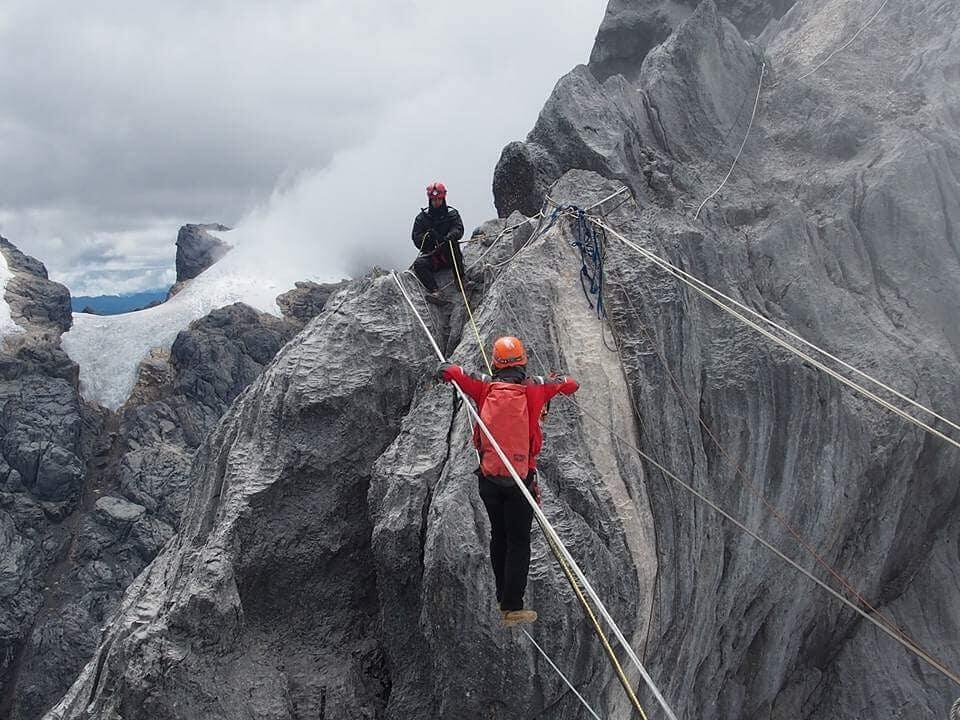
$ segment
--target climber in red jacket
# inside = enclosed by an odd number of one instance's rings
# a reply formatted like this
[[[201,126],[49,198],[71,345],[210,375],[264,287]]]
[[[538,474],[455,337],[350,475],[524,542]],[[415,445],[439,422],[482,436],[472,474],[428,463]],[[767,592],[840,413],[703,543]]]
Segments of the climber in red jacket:
[[[516,337],[501,337],[495,342],[493,350],[494,376],[467,374],[461,367],[445,363],[438,369],[439,380],[456,383],[476,403],[478,413],[527,487],[539,503],[540,497],[536,479],[536,460],[542,446],[541,415],[550,400],[559,393],[571,395],[580,387],[574,380],[564,377],[526,377],[527,357],[522,343]],[[534,513],[485,434],[477,426],[474,430],[474,442],[480,455],[478,489],[489,518],[491,527],[490,556],[495,577],[497,597],[505,624],[536,621],[536,612],[524,608],[523,600],[529,571],[531,526]]]

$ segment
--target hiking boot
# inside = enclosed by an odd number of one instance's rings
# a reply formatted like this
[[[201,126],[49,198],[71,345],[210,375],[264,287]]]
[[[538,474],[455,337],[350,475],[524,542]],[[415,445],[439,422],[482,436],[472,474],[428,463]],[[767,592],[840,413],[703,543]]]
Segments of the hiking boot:
[[[524,609],[519,610],[511,610],[509,611],[501,610],[502,617],[504,625],[509,626],[514,626],[520,624],[527,624],[536,621],[538,616],[535,610]]]
[[[439,306],[447,303],[440,294],[439,290],[434,290],[434,291],[425,293],[425,297],[427,301],[435,305]]]

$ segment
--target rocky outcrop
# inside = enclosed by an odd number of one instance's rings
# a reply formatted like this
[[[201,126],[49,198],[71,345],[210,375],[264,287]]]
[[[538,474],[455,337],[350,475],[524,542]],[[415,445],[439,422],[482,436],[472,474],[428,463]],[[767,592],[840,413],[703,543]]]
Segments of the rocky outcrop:
[[[530,217],[540,211],[545,196],[552,195],[551,188],[567,168],[576,168],[594,171],[606,177],[616,178],[629,185],[635,193],[654,201],[654,194],[647,191],[653,173],[673,172],[673,164],[659,158],[654,150],[658,144],[656,139],[664,135],[656,110],[642,93],[620,76],[614,76],[601,84],[586,66],[580,65],[559,81],[526,141],[512,143],[506,147],[494,171],[493,189],[495,205],[500,216],[505,217],[516,210]]]
[[[526,141],[507,144],[495,169],[493,185],[495,205],[501,218],[516,210],[532,216],[539,210],[544,195],[568,168],[591,170],[629,185],[637,198],[667,206],[696,183],[688,170],[706,157],[713,161],[730,138],[731,129],[745,128],[751,107],[750,86],[756,87],[760,72],[761,52],[745,43],[736,29],[711,2],[703,4],[691,22],[683,22],[662,46],[647,48],[631,63],[632,72],[603,75],[592,66],[581,65],[559,80]],[[607,17],[618,16],[620,10],[612,6]],[[687,17],[693,10],[687,7],[680,15]],[[648,12],[634,8],[626,14]],[[706,56],[712,58],[708,64],[700,61]],[[680,5],[670,4],[679,13]]]
[[[100,653],[56,712],[69,717],[82,709],[96,684],[94,714],[109,715],[135,705],[182,717],[179,707],[202,705],[205,717],[233,717],[253,696],[257,712],[266,717],[373,716],[404,718],[497,716],[503,707],[525,716],[546,702],[561,712],[575,713],[576,702],[553,675],[529,670],[540,666],[532,648],[500,626],[486,557],[487,527],[476,491],[468,423],[453,403],[450,389],[433,384],[435,361],[426,338],[388,275],[346,289],[337,307],[316,318],[239,400],[203,447],[194,466],[188,525],[127,595],[121,614],[111,626]],[[653,577],[649,552],[634,565],[627,560],[651,541],[643,525],[632,521],[630,540],[616,521],[616,503],[630,496],[624,484],[616,485],[616,500],[602,477],[621,463],[632,471],[630,492],[641,484],[638,461],[615,456],[611,438],[588,443],[574,412],[559,412],[550,429],[551,450],[542,458],[550,514],[585,555],[612,607],[629,632],[642,639]],[[550,571],[544,545],[538,540],[532,594],[545,622],[558,628],[549,650],[612,709],[621,696],[560,579]],[[549,350],[549,289],[562,283],[576,299],[577,266],[545,245],[511,268],[505,287],[525,275],[537,314],[525,330],[551,363],[579,363]],[[600,330],[587,307],[579,303],[572,347],[587,339],[600,348]],[[419,308],[438,333],[446,321],[419,298],[419,285],[407,278]],[[502,318],[487,308],[477,320],[486,336]],[[478,356],[469,338],[454,355],[473,364]],[[202,648],[195,644],[200,632],[212,640]],[[622,388],[622,375],[614,372],[609,382]],[[195,649],[184,657],[180,642],[189,642]],[[617,412],[630,409],[622,393]]]
[[[77,368],[60,348],[60,334],[71,326],[70,295],[64,286],[50,281],[42,263],[20,252],[14,245],[0,237],[0,251],[12,275],[7,282],[4,299],[21,331],[5,336],[0,347],[0,541],[0,715],[7,716],[24,646],[37,616],[44,610],[44,592],[56,576],[50,573],[62,555],[67,539],[61,523],[78,506],[84,487],[85,465],[100,419],[85,408],[78,394]]]
[[[13,275],[6,285],[5,300],[11,305],[11,313],[29,331],[35,335],[40,335],[49,344],[56,345],[60,335],[72,327],[72,314],[69,291],[61,284],[50,281],[45,267],[40,261],[24,254],[10,242],[0,236],[0,249]]]
[[[311,320],[323,310],[329,298],[335,293],[346,285],[348,281],[344,280],[337,283],[318,283],[310,281],[296,282],[293,289],[277,297],[277,303],[284,317],[289,321],[295,324],[301,329]]]
[[[40,716],[58,699],[95,650],[102,629],[128,586],[177,530],[189,489],[189,471],[195,449],[234,399],[295,333],[294,325],[238,304],[214,311],[179,334],[169,353],[154,353],[142,363],[139,380],[133,396],[117,415],[105,414],[99,444],[86,453],[87,463],[75,458],[69,478],[42,466],[35,483],[28,477],[23,483],[49,517],[34,509],[32,517],[39,527],[26,526],[30,538],[34,532],[58,539],[47,555],[27,553],[23,543],[9,542],[17,558],[12,579],[30,589],[22,623],[30,634],[21,640],[4,693],[12,720],[31,720]],[[22,405],[7,405],[10,421],[4,423],[15,435],[34,415],[66,433],[79,434],[80,412],[56,398],[27,410]],[[20,379],[19,393],[34,386]],[[23,581],[32,574],[38,582],[29,585]],[[48,434],[48,441],[65,442]]]
[[[631,186],[637,204],[617,210],[609,219],[620,231],[740,300],[955,418],[960,415],[960,345],[948,317],[960,302],[955,281],[960,261],[952,230],[960,219],[957,97],[944,91],[958,58],[956,6],[901,6],[812,78],[798,80],[860,29],[874,11],[824,0],[796,7],[766,37],[766,81],[753,131],[729,183],[696,222],[692,212],[725,175],[747,130],[760,72],[760,59],[707,2],[633,72],[648,121],[631,137],[664,168],[670,192],[658,188],[624,145],[591,155],[585,139],[624,133],[623,95],[612,77],[602,84],[591,130],[587,130],[582,89],[594,87],[580,70],[560,84],[543,114],[564,119],[552,122],[554,147],[582,149],[559,168],[594,168]],[[829,583],[836,580],[797,545],[759,499],[759,492],[818,553],[878,608],[952,668],[960,659],[944,642],[960,632],[957,562],[959,456],[951,446],[928,437],[772,347],[612,241],[607,245],[607,307],[637,406],[645,418],[640,447],[791,552]],[[957,688],[823,594],[788,575],[766,553],[683,496],[656,470],[648,468],[661,572],[649,657],[685,715],[708,718],[751,717],[856,718],[897,714],[944,717]],[[600,188],[600,178],[573,172],[554,180],[555,167],[540,170],[555,199],[586,203],[584,189]],[[909,36],[910,58],[895,61]]]
[[[176,267],[178,284],[196,277],[224,256],[232,248],[229,244],[212,235],[209,231],[220,232],[230,231],[230,228],[220,224],[187,224],[179,229],[177,240]]]
[[[545,509],[641,655],[679,717],[851,720],[867,717],[946,717],[956,688],[700,503],[662,472],[666,467],[832,585],[836,580],[793,538],[793,532],[881,611],[952,668],[960,664],[953,638],[960,635],[958,452],[863,399],[725,315],[611,237],[604,243],[604,324],[583,294],[574,226],[560,217],[500,269],[489,265],[483,294],[471,294],[480,335],[486,342],[506,332],[526,339],[534,371],[565,370],[583,381],[575,403],[557,401],[547,421],[541,472]],[[523,637],[499,625],[485,553],[488,526],[474,488],[468,423],[445,387],[434,386],[432,351],[389,276],[350,285],[239,397],[196,454],[181,531],[127,591],[95,654],[56,709],[56,717],[232,718],[375,717],[583,717],[576,701]],[[499,214],[538,212],[530,204],[544,186],[557,203],[590,206],[626,183],[632,201],[597,208],[620,233],[954,418],[960,416],[960,343],[952,319],[960,300],[960,256],[952,229],[960,226],[960,114],[949,84],[958,63],[960,5],[902,4],[886,16],[887,32],[862,38],[832,62],[828,80],[796,80],[865,23],[869,9],[837,0],[810,0],[766,34],[766,54],[758,55],[708,1],[633,72],[600,80],[581,67],[560,82],[531,135],[517,179],[500,166],[495,181]],[[622,692],[538,534],[528,599],[541,613],[534,636],[604,717],[627,716]],[[405,277],[418,308],[453,359],[479,371],[482,362],[458,306],[437,309],[421,301],[415,280]],[[696,219],[693,212],[726,174],[747,128],[763,61],[771,78],[736,173]],[[499,234],[508,221],[489,222],[483,237]],[[904,37],[916,53],[903,60]]]
[[[636,80],[642,63],[649,51],[661,43],[692,14],[699,3],[695,0],[650,0],[643,2],[627,0],[610,0],[590,56],[589,69],[601,82],[616,74],[622,74],[632,81]],[[721,14],[732,22],[745,37],[758,36],[771,21],[781,17],[795,4],[795,0],[717,0],[716,5]]]

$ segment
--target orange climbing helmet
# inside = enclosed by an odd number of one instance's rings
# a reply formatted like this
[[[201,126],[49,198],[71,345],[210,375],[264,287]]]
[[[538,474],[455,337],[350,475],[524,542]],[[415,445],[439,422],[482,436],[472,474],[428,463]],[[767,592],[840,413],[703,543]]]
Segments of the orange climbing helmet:
[[[493,364],[498,369],[516,366],[524,366],[527,362],[527,356],[522,343],[518,338],[510,336],[505,336],[497,339],[494,344],[493,349]]]

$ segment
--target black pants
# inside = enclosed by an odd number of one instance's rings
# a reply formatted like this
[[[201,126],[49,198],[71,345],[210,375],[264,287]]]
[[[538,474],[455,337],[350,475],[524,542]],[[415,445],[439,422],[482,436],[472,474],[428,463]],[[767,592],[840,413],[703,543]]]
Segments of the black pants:
[[[497,597],[502,610],[517,610],[522,609],[530,561],[530,545],[533,511],[516,485],[502,486],[482,476],[478,480],[479,493],[489,517],[491,529],[490,556],[496,582]],[[528,487],[533,478],[530,474],[526,483]]]
[[[454,269],[453,259],[451,257],[449,247],[445,247],[430,255],[419,255],[413,263],[413,271],[427,291],[432,292],[438,289],[434,273],[442,269]],[[457,266],[463,274],[464,268],[461,250],[458,243],[453,243],[453,251]]]

